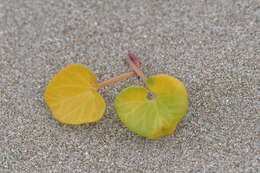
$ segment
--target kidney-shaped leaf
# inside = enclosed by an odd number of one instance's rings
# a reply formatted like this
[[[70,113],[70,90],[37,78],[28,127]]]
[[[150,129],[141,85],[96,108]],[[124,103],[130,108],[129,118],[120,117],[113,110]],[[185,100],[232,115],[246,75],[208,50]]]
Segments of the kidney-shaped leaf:
[[[45,100],[51,111],[54,118],[59,121],[66,124],[82,124],[90,122],[94,122],[102,118],[106,108],[105,102],[103,98],[97,91],[98,88],[96,76],[94,74],[91,70],[84,66],[79,64],[71,64],[56,74],[52,80],[50,81],[44,94]]]
[[[154,139],[164,136],[171,135],[175,130],[179,121],[184,117],[187,111],[188,107],[188,97],[186,89],[182,82],[175,78],[168,75],[163,74],[159,74],[151,77],[147,79],[146,83],[149,88],[153,94],[153,98],[151,99],[148,98],[149,91],[142,87],[137,86],[133,86],[125,89],[116,97],[115,104],[116,110],[122,122],[132,131],[138,134],[149,138]]]

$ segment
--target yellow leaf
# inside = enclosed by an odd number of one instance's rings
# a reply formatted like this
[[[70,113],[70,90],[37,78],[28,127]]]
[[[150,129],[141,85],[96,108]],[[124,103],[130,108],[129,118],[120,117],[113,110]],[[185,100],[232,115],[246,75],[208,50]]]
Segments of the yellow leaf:
[[[97,92],[98,88],[96,76],[94,74],[91,70],[84,66],[79,64],[71,64],[56,74],[53,78],[49,83],[46,90],[44,95],[45,101],[49,107],[51,111],[54,118],[62,123],[67,124],[74,124],[72,125],[94,122],[102,118],[106,107],[105,102],[102,96]]]

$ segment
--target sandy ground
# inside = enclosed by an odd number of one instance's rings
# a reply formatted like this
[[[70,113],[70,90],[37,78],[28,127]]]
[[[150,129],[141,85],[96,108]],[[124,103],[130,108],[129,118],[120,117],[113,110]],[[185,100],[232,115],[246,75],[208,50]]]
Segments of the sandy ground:
[[[259,0],[186,0],[158,1],[124,0],[93,1],[87,0],[0,0],[0,173],[39,173],[121,172],[140,172],[213,173],[217,172],[252,173],[260,172],[260,144],[259,139],[260,127],[259,110],[257,106],[259,98],[259,75],[256,64],[260,61]],[[177,77],[185,83],[188,89],[191,102],[189,112],[178,128],[174,135],[158,140],[149,140],[131,133],[120,121],[115,112],[113,102],[117,93],[125,87],[142,84],[136,77],[100,90],[108,105],[104,118],[96,123],[78,126],[63,125],[54,120],[43,99],[43,95],[46,85],[53,75],[67,65],[73,63],[83,64],[91,68],[102,81],[131,70],[121,61],[129,51],[135,54],[142,60],[144,72],[147,76],[159,73],[166,73]]]

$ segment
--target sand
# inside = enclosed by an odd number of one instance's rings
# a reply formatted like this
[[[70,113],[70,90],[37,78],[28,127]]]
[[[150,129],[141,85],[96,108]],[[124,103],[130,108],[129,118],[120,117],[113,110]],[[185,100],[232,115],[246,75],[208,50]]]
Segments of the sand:
[[[253,173],[260,172],[260,145],[259,138],[260,130],[259,107],[259,65],[259,24],[259,1],[255,0],[199,0],[146,1],[136,0],[110,0],[104,1],[74,0],[0,0],[0,173],[66,173],[125,172],[200,173],[230,172],[239,173]],[[130,52],[137,55],[143,63],[143,71],[148,76],[160,73],[165,73],[181,79],[187,87],[190,100],[189,112],[180,124],[174,135],[156,140],[145,139],[129,131],[120,121],[115,112],[114,105],[115,96],[125,87],[143,84],[135,77],[102,89],[101,93],[105,98],[107,105],[106,113],[103,119],[95,123],[77,126],[63,125],[54,120],[42,96],[47,84],[54,74],[69,64],[78,63],[88,66],[96,73],[100,82],[132,70],[121,61]]]

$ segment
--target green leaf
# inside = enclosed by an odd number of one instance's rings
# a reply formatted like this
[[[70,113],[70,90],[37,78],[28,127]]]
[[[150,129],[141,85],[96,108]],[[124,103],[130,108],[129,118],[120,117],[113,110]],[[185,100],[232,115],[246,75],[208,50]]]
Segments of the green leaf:
[[[164,136],[171,135],[175,130],[180,120],[182,120],[186,113],[188,109],[188,97],[186,89],[182,82],[175,78],[164,74],[159,74],[161,75],[156,75],[149,78],[146,80],[147,85],[153,94],[154,99],[148,99],[149,91],[143,87],[135,86],[130,87],[123,90],[119,94],[116,98],[115,103],[116,110],[122,122],[132,131],[140,135],[153,139],[159,138]]]

